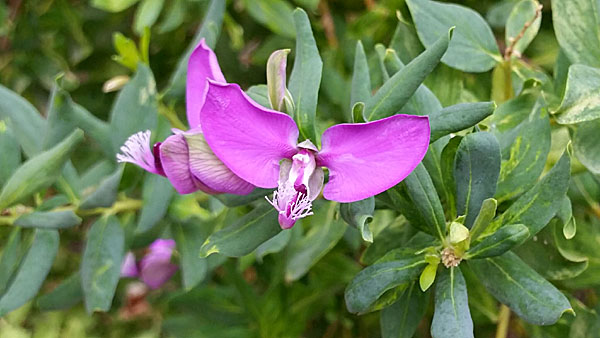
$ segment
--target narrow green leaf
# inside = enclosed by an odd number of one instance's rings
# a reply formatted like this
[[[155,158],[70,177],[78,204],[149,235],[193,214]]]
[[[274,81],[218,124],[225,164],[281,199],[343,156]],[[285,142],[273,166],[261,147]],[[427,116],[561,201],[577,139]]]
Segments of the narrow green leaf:
[[[484,200],[493,197],[496,191],[497,182],[500,171],[501,160],[500,149],[498,142],[493,134],[486,132],[479,132],[469,134],[463,138],[458,148],[455,159],[454,178],[456,186],[456,203],[458,215],[466,215],[465,225],[471,229]]]
[[[62,211],[34,212],[27,214],[25,214],[16,219],[14,223],[15,226],[26,227],[58,229],[69,228],[81,224],[82,219],[76,215],[73,211],[69,210]]]
[[[8,127],[13,133],[16,138],[23,149],[27,157],[31,157],[42,150],[43,135],[40,131],[45,130],[46,122],[36,109],[27,101],[14,92],[0,85],[0,119],[4,120]]]
[[[506,23],[505,36],[505,41],[509,44],[520,35],[526,24],[530,25],[525,31],[521,38],[515,44],[513,51],[517,53],[517,56],[521,55],[537,35],[541,24],[541,12],[538,16],[538,9],[540,5],[537,0],[522,0],[514,6]]]
[[[309,139],[316,144],[315,117],[323,63],[319,54],[308,17],[302,9],[299,8],[295,10],[293,15],[296,32],[296,41],[295,58],[289,82],[289,89],[294,99],[296,111],[295,118],[303,138]]]
[[[289,250],[285,270],[285,280],[289,282],[297,280],[307,273],[311,267],[315,264],[337,244],[344,234],[346,227],[342,221],[334,218],[337,204],[336,202],[329,202],[328,206],[322,209],[321,215],[313,216],[312,221],[316,223],[304,237],[298,241],[291,243]]]
[[[132,39],[128,38],[121,33],[118,32],[113,34],[113,43],[114,47],[118,54],[119,55],[112,56],[114,60],[119,63],[133,71],[136,71],[138,63],[142,62],[141,57],[135,42]]]
[[[438,112],[442,109],[442,105],[437,98],[431,91],[429,88],[422,84],[421,84],[408,101],[399,111],[415,115],[431,115]],[[393,75],[395,74],[405,67],[395,51],[391,49],[386,49],[383,62],[388,74]]]
[[[262,106],[266,108],[271,109],[269,96],[268,91],[268,87],[265,85],[253,85],[246,90],[246,94],[253,100],[258,103]]]
[[[20,307],[36,295],[51,268],[53,262],[58,250],[59,244],[59,233],[55,230],[46,230],[38,229],[35,232],[32,244],[15,275],[8,286],[5,292],[0,299],[0,317]]]
[[[110,125],[114,152],[117,153],[128,137],[137,132],[155,128],[157,124],[158,109],[157,107],[156,84],[151,71],[146,65],[139,63],[136,75],[123,88],[118,95],[110,114]]]
[[[599,119],[600,115],[600,69],[578,64],[569,67],[565,93],[559,108],[556,112],[558,114],[557,121],[562,124],[574,124]]]
[[[482,205],[476,218],[471,229],[471,241],[475,242],[480,235],[485,232],[485,231],[492,221],[496,214],[497,202],[494,198],[490,198],[483,201]]]
[[[135,13],[134,24],[134,31],[139,35],[143,35],[145,27],[152,27],[155,23],[163,7],[165,0],[142,0],[141,4],[137,8]]]
[[[415,169],[404,181],[406,185],[407,191],[416,208],[424,219],[432,234],[442,240],[445,238],[446,228],[444,212],[440,201],[432,181],[427,171],[423,165],[419,164]]]
[[[272,253],[276,253],[282,251],[289,243],[292,237],[292,231],[282,231],[256,248],[255,254],[257,261],[262,262],[263,258],[267,255]]]
[[[226,206],[231,208],[232,207],[236,207],[246,205],[258,199],[263,198],[273,192],[272,189],[255,188],[252,192],[247,195],[222,194],[214,195],[214,197]]]
[[[382,334],[382,338],[404,338],[413,337],[418,326],[427,309],[429,303],[430,293],[420,291],[416,283],[412,283],[392,305],[383,309],[380,318],[380,323]]]
[[[577,63],[595,67],[600,67],[600,33],[597,28],[600,24],[600,20],[598,14],[598,3],[594,0],[552,0],[552,18],[555,34],[561,48],[573,64]]]
[[[92,6],[109,12],[114,12],[114,13],[122,11],[128,8],[140,0],[92,0],[91,3]]]
[[[220,0],[211,0],[209,4],[201,25],[195,35],[193,40],[188,47],[185,53],[179,61],[175,71],[170,78],[168,88],[165,94],[167,98],[172,100],[182,99],[185,93],[187,66],[188,61],[191,54],[203,37],[209,47],[214,48],[220,34],[226,5],[226,1]]]
[[[210,235],[203,244],[200,250],[200,257],[206,257],[214,253],[219,253],[228,257],[240,257],[249,254],[261,244],[279,233],[281,229],[278,222],[276,210],[271,205],[264,203],[246,215],[238,219],[235,223],[220,230]]]
[[[83,297],[80,274],[76,272],[58,285],[50,292],[40,297],[37,301],[37,305],[40,310],[45,311],[66,310],[72,307],[82,301]]]
[[[490,235],[483,238],[479,243],[468,250],[465,257],[467,259],[484,258],[498,256],[513,248],[523,243],[529,236],[529,231],[527,227],[521,224],[509,224],[502,227]]]
[[[0,194],[0,210],[12,205],[28,197],[38,190],[46,188],[52,184],[59,177],[62,168],[69,158],[76,145],[83,139],[83,132],[77,129],[61,142],[52,148],[31,158],[15,171],[3,188]]]
[[[570,178],[570,162],[569,155],[565,152],[558,162],[555,165],[537,184],[518,199],[499,217],[487,228],[486,233],[492,232],[506,224],[523,224],[527,226],[531,237],[537,234],[550,220],[556,213],[568,189]]]
[[[458,267],[442,268],[436,283],[435,296],[435,309],[431,327],[431,334],[433,338],[474,337],[473,332],[473,325],[468,304],[468,298],[466,284],[464,277]]]
[[[124,166],[120,165],[115,172],[101,181],[96,190],[95,190],[86,197],[83,200],[79,206],[80,209],[91,209],[99,207],[111,207],[116,200],[120,181],[121,182]]]
[[[271,109],[279,111],[285,112],[285,105],[284,100],[286,93],[286,74],[287,56],[290,52],[290,49],[283,49],[273,52],[269,58],[266,71],[267,75],[267,83],[268,95]]]
[[[456,154],[463,137],[457,136],[450,139],[448,143],[444,148],[440,156],[440,168],[444,185],[445,197],[446,203],[449,210],[449,218],[453,219],[457,217],[456,206],[456,186],[454,176],[454,170]]]
[[[397,10],[396,15],[398,19],[398,23],[390,42],[389,48],[395,50],[404,64],[408,63],[422,53],[424,49],[420,41],[416,31],[414,25],[404,18],[401,12]]]
[[[475,11],[466,7],[454,4],[449,4],[427,0],[406,0],[407,4],[411,12],[421,42],[428,48],[434,45],[439,36],[443,34],[452,27],[456,27],[455,35],[450,44],[447,52],[442,59],[442,62],[451,67],[467,72],[484,72],[490,70],[501,58],[492,30],[481,16]]]
[[[190,290],[203,280],[206,276],[208,266],[206,258],[200,258],[198,255],[198,249],[206,239],[206,232],[204,224],[178,223],[172,223],[171,228],[180,256],[180,261],[183,278],[183,285],[186,290]]]
[[[3,163],[0,167],[0,186],[4,185],[4,184],[21,164],[21,150],[18,142],[12,131],[8,129],[4,121],[0,120],[0,163]]]
[[[373,242],[373,235],[367,224],[372,221],[375,208],[375,201],[374,196],[363,200],[351,203],[342,203],[340,206],[340,213],[345,222],[359,230],[364,241]]]
[[[109,216],[107,217],[102,217],[95,222],[90,229],[87,235],[87,241],[81,263],[81,283],[83,291],[86,310],[90,313],[97,311],[105,312],[109,310],[113,299],[120,274],[121,265],[124,254],[124,233],[119,221],[115,216]]]
[[[252,18],[266,27],[276,34],[290,38],[294,38],[296,34],[291,23],[293,20],[293,8],[287,1],[281,0],[244,0],[246,9]]]
[[[427,76],[436,66],[446,51],[449,42],[452,35],[452,28],[439,35],[437,41],[428,49],[395,74],[378,90],[376,94],[365,103],[365,121],[371,121],[381,119],[396,114],[409,100],[422,83]]]
[[[387,252],[402,246],[410,240],[410,238],[414,236],[417,230],[409,224],[404,216],[399,216],[393,220],[374,237],[373,243],[366,248],[360,258],[360,262],[365,265],[370,265],[380,258],[384,256]],[[377,222],[382,222],[379,218]]]
[[[151,229],[165,217],[172,198],[174,194],[174,190],[170,182],[164,177],[155,174],[147,173],[143,183],[142,194],[143,206],[139,215],[138,221],[136,229],[136,233],[143,233]]]
[[[537,325],[550,325],[555,323],[565,311],[572,311],[568,299],[551,284],[529,267],[513,253],[509,252],[498,257],[469,261],[469,265],[489,292],[527,322]]]
[[[444,136],[453,133],[472,127],[494,113],[496,106],[494,102],[478,102],[476,103],[462,103],[446,107],[429,115],[431,134],[430,141],[431,143]]]
[[[2,252],[0,256],[0,295],[2,295],[10,280],[13,273],[18,266],[19,259],[20,259],[19,255],[21,244],[21,233],[20,228],[15,227],[10,233],[3,245]]]
[[[158,26],[158,33],[161,34],[167,33],[172,31],[179,27],[183,22],[185,18],[186,12],[186,0],[176,0],[170,2],[170,6],[167,10],[166,13]]]
[[[351,96],[350,105],[351,111],[357,102],[366,102],[371,96],[371,85],[368,61],[361,41],[359,40],[356,45],[354,58],[354,62],[352,78]],[[350,116],[349,122],[353,122],[358,123],[363,121],[361,120],[354,120],[354,116]]]
[[[370,306],[376,302],[379,297],[383,295],[386,291],[398,286],[415,280],[423,270],[427,264],[423,256],[417,256],[412,252],[404,253],[403,257],[395,257],[397,260],[386,261],[372,265],[364,269],[350,282],[345,291],[345,299],[348,310],[353,313],[363,313],[369,310]]]

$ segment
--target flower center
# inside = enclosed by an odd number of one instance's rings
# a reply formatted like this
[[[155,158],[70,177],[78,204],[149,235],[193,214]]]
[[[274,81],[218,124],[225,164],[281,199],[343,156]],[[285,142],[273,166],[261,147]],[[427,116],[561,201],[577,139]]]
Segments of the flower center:
[[[280,167],[280,175],[278,183],[278,188],[273,194],[272,200],[267,199],[272,206],[279,212],[279,223],[283,229],[288,229],[292,227],[298,219],[312,215],[312,202],[318,195],[323,184],[323,173],[321,168],[317,168],[313,150],[301,149],[293,156],[291,161],[286,159],[281,162]]]

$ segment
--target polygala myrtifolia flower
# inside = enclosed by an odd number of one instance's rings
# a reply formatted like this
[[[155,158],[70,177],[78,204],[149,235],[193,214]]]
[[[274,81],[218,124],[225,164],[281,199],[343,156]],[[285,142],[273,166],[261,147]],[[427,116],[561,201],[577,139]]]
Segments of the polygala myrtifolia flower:
[[[210,193],[248,194],[254,187],[277,188],[269,202],[279,211],[279,223],[283,229],[291,228],[297,220],[312,214],[312,203],[323,187],[324,177],[323,167],[329,168],[329,181],[322,192],[326,199],[348,203],[374,196],[398,184],[421,162],[428,148],[430,133],[428,117],[398,114],[378,121],[359,124],[340,124],[327,129],[322,136],[322,147],[320,151],[308,140],[298,143],[299,131],[293,119],[286,114],[262,107],[247,96],[238,85],[226,83],[213,53],[202,41],[191,56],[188,66],[187,91],[187,114],[191,130],[186,132],[175,130],[175,134],[150,151],[149,132],[139,133],[131,137],[122,148],[124,155],[118,155],[119,161],[134,163],[151,172],[165,175],[181,194],[200,190]]]
[[[138,278],[152,289],[157,289],[170,279],[177,269],[176,265],[171,263],[171,257],[176,243],[170,239],[157,239],[148,247],[148,251],[140,261],[136,263],[135,255],[131,252],[127,253],[121,267],[121,277]]]
[[[208,83],[207,79],[224,83],[226,82],[213,51],[208,47],[203,38],[191,55],[189,60],[186,87],[186,106],[188,123],[191,129],[187,131],[172,129],[174,135],[169,136],[164,142],[155,144],[151,150],[150,143],[151,131],[139,132],[131,136],[121,148],[122,154],[117,154],[118,162],[131,162],[152,173],[166,176],[179,193],[186,194],[200,190],[210,194],[223,193],[229,193],[243,195],[250,193],[255,187],[243,180],[230,171],[213,153],[206,143],[199,122],[199,113],[204,103]]]
[[[322,149],[318,150],[308,139],[298,144],[299,130],[293,119],[286,114],[264,108],[251,100],[237,85],[208,80],[209,84],[204,104],[200,112],[200,119],[206,141],[217,157],[234,173],[245,181],[262,188],[277,188],[270,203],[279,211],[279,223],[283,229],[292,227],[298,219],[312,214],[311,205],[323,186],[323,166],[329,169],[329,181],[322,192],[325,199],[346,203],[361,200],[380,193],[394,186],[410,174],[423,158],[428,148],[430,132],[428,118],[423,116],[397,115],[373,122],[358,124],[341,124],[330,127],[322,136]]]

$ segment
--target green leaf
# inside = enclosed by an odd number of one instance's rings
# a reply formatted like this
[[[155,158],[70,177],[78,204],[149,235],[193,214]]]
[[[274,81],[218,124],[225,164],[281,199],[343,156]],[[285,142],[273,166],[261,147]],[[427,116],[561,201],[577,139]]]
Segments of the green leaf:
[[[452,28],[440,34],[436,37],[437,41],[433,44],[425,51],[403,68],[392,76],[365,104],[364,116],[366,121],[371,121],[381,119],[396,114],[409,100],[422,83],[427,76],[435,67],[439,62],[448,47],[448,44],[452,35]]]
[[[268,60],[266,72],[267,72],[267,82],[268,96],[271,109],[278,111],[285,112],[285,104],[284,100],[286,93],[286,74],[287,56],[291,49],[281,49],[272,53]]]
[[[573,64],[578,63],[594,67],[600,67],[600,33],[597,28],[600,24],[598,13],[599,8],[596,0],[552,0],[552,18],[555,34],[561,48]]]
[[[435,309],[431,327],[431,334],[433,338],[473,337],[473,325],[468,304],[468,298],[465,280],[458,266],[451,268],[442,268],[436,284],[435,295]]]
[[[359,201],[351,203],[342,203],[340,206],[340,213],[345,222],[359,230],[364,241],[373,242],[373,235],[367,224],[372,221],[375,208],[375,201],[374,197],[369,197],[369,198]]]
[[[533,96],[526,95],[507,102],[500,106],[492,118],[492,132],[499,141],[502,153],[502,164],[495,197],[500,202],[511,199],[523,193],[533,186],[537,179],[543,171],[550,148],[551,142],[551,132],[549,119],[542,106],[541,102],[532,103]]]
[[[445,238],[446,230],[444,211],[432,181],[427,171],[423,165],[419,164],[415,169],[404,181],[406,185],[407,191],[417,210],[418,210],[432,234],[442,240]]]
[[[111,136],[111,132],[107,123],[97,118],[84,108],[73,101],[68,92],[61,88],[58,79],[54,85],[51,96],[43,144],[43,149],[47,149],[57,144],[71,133],[78,127],[85,131],[87,136],[91,137],[99,144],[106,155],[112,157],[114,154],[112,150]]]
[[[380,318],[380,322],[382,338],[390,338],[413,337],[418,326],[427,309],[429,303],[430,293],[420,291],[416,283],[412,283],[392,305],[383,309]]]
[[[37,301],[37,305],[40,310],[45,311],[66,310],[72,307],[82,301],[83,295],[81,285],[81,280],[79,272],[76,272],[62,282],[50,292],[40,297]]]
[[[256,248],[255,254],[258,261],[262,263],[263,258],[267,255],[272,253],[276,253],[281,251],[287,246],[290,241],[292,237],[292,231],[282,231]]]
[[[350,108],[352,110],[356,103],[361,102],[366,102],[371,96],[371,85],[368,61],[361,41],[359,40],[356,45],[354,57],[354,63],[352,77]],[[354,116],[350,116],[349,121],[357,123],[362,122],[362,119],[358,121],[354,120]]]
[[[204,224],[180,223],[172,223],[171,230],[175,239],[178,251],[180,255],[180,263],[182,271],[182,275],[183,285],[186,291],[190,290],[203,280],[206,276],[208,266],[206,258],[200,258],[198,255],[198,249],[206,239],[206,227]]]
[[[501,160],[500,149],[498,142],[493,134],[486,132],[479,132],[466,135],[462,140],[457,151],[455,161],[454,176],[456,187],[456,202],[458,215],[466,215],[465,225],[469,228],[471,228],[485,199],[493,197],[496,191],[497,182],[500,171]]]
[[[561,158],[549,172],[532,188],[515,201],[507,210],[490,225],[486,232],[491,232],[506,224],[523,224],[528,227],[530,236],[537,234],[550,220],[554,216],[562,201],[567,191],[570,179],[570,162],[569,155],[565,152]]]
[[[360,258],[360,262],[365,265],[370,265],[383,256],[389,251],[400,247],[407,243],[417,230],[410,225],[404,216],[399,216],[391,221],[390,224],[377,233],[372,244],[367,247]],[[378,216],[378,222],[381,222],[381,216]]]
[[[157,125],[158,110],[157,105],[156,84],[151,71],[146,65],[139,63],[136,75],[123,88],[118,95],[111,111],[110,120],[110,125],[114,152],[117,153],[121,147],[129,137],[137,132],[155,128]]]
[[[49,272],[59,247],[59,233],[55,230],[48,230],[36,229],[32,244],[15,275],[7,287],[6,291],[0,299],[0,317],[20,307],[35,296]]]
[[[122,165],[117,168],[117,170],[109,176],[103,179],[95,190],[86,197],[83,200],[79,206],[80,209],[91,209],[101,207],[106,207],[104,208],[111,207],[116,200],[118,191],[119,183],[121,182],[124,166]]]
[[[249,254],[261,244],[276,235],[281,231],[278,221],[276,210],[270,204],[264,203],[252,211],[239,219],[232,224],[210,235],[203,244],[200,250],[200,256],[205,257],[214,253],[219,253],[228,257],[240,257]]]
[[[84,299],[86,310],[90,313],[97,311],[105,312],[109,310],[113,299],[120,274],[121,265],[124,254],[124,233],[119,221],[115,216],[110,216],[106,217],[102,217],[95,222],[90,229],[87,235],[87,241],[81,263],[81,283],[84,295]]]
[[[522,54],[536,36],[539,30],[541,23],[541,9],[539,9],[540,13],[538,16],[538,8],[540,5],[536,0],[523,0],[514,6],[506,23],[505,36],[506,43],[509,44],[520,35],[526,24],[530,25],[525,31],[521,38],[515,43],[513,51],[517,52],[517,56]]]
[[[246,94],[253,100],[258,103],[262,106],[266,108],[271,109],[269,96],[268,91],[268,87],[265,85],[253,85],[246,90]]]
[[[226,1],[220,0],[211,0],[205,15],[203,21],[195,35],[193,40],[188,47],[185,53],[179,61],[175,71],[171,76],[166,94],[171,99],[179,99],[183,98],[185,91],[187,69],[187,65],[190,55],[202,39],[206,38],[206,43],[209,47],[214,48],[220,34],[226,5]]]
[[[17,140],[12,131],[8,129],[4,121],[0,120],[0,163],[3,163],[0,166],[0,186],[4,185],[4,184],[21,164],[21,150]]]
[[[513,248],[523,243],[529,236],[529,231],[527,227],[521,224],[509,224],[502,227],[490,235],[485,237],[477,244],[469,249],[466,253],[465,259],[484,258],[498,256]]]
[[[130,7],[134,4],[140,0],[92,0],[91,3],[92,6],[109,12],[119,12],[124,10]]]
[[[457,217],[456,206],[456,188],[454,177],[454,170],[456,154],[463,137],[457,136],[450,139],[448,143],[444,148],[440,156],[440,170],[442,174],[442,178],[444,185],[445,198],[447,206],[449,210],[449,218],[453,219]]]
[[[165,0],[142,0],[142,2],[137,8],[135,13],[134,24],[134,30],[138,35],[142,35],[146,27],[150,28],[154,25],[163,7]]]
[[[404,18],[401,12],[397,10],[396,15],[398,19],[398,23],[390,42],[389,48],[395,50],[404,64],[408,63],[422,53],[424,49],[419,39],[416,31],[414,25]]]
[[[69,210],[62,211],[34,212],[27,214],[25,214],[16,219],[14,223],[15,226],[26,227],[58,229],[69,228],[81,224],[82,219],[76,215],[73,211]]]
[[[307,15],[301,8],[295,10],[293,15],[296,32],[296,43],[295,58],[289,82],[289,89],[294,99],[295,107],[296,108],[295,119],[297,123],[302,137],[311,140],[316,145],[315,115],[316,113],[318,93],[321,81],[322,68],[323,64],[317,48],[309,20]]]
[[[320,259],[332,249],[342,237],[347,228],[341,220],[335,218],[337,202],[330,202],[326,208],[321,208],[321,214],[312,217],[311,221],[315,224],[303,238],[291,244],[289,250],[285,270],[285,280],[289,282],[297,280],[306,274],[313,265],[317,263]]]
[[[3,245],[2,252],[0,256],[0,271],[3,271],[0,275],[0,295],[2,295],[9,282],[14,271],[17,267],[20,259],[21,235],[20,228],[15,227],[10,233]]]
[[[164,177],[155,174],[147,173],[142,188],[142,194],[143,206],[139,215],[138,221],[136,229],[136,233],[144,233],[151,229],[165,217],[172,198],[174,194],[174,190],[169,180]]]
[[[476,103],[463,103],[450,106],[429,114],[431,132],[430,143],[431,143],[444,136],[453,133],[472,127],[494,113],[496,106],[494,102],[478,102]]]
[[[66,138],[54,147],[35,156],[30,159],[17,169],[4,186],[0,195],[0,210],[12,205],[28,197],[39,190],[49,187],[59,177],[62,168],[69,158],[76,145],[83,139],[83,132],[77,128]]]
[[[529,267],[513,253],[509,252],[501,256],[477,260],[473,260],[468,263],[486,289],[500,301],[505,304],[513,311],[524,320],[535,325],[550,325],[555,323],[565,311],[572,311],[568,299],[551,284]]]
[[[45,130],[46,122],[35,108],[27,101],[14,92],[0,85],[0,119],[4,120],[8,127],[13,133],[16,138],[23,149],[27,157],[31,157],[42,150],[43,135],[40,131]]]
[[[118,54],[118,55],[113,56],[113,60],[119,63],[133,71],[136,71],[138,63],[142,62],[141,56],[135,42],[131,39],[128,38],[121,33],[118,32],[113,34],[113,43],[114,47]]]
[[[425,267],[427,263],[422,255],[417,256],[411,251],[398,256],[393,260],[376,263],[364,269],[350,282],[345,291],[345,300],[348,311],[355,313],[365,313],[386,291],[398,286],[412,281],[416,279]]]
[[[256,200],[264,197],[270,194],[274,191],[271,189],[255,188],[252,192],[246,195],[222,194],[214,195],[215,198],[228,207],[236,207],[246,205]]]
[[[290,38],[293,38],[297,35],[290,23],[293,21],[293,8],[287,1],[279,0],[244,0],[245,8],[253,19],[270,29],[273,33]]]
[[[457,221],[453,221],[450,225],[448,238],[451,244],[457,244],[464,241],[469,238],[469,229],[462,224]],[[463,218],[463,216],[460,217]]]
[[[471,9],[463,6],[427,0],[406,0],[407,4],[411,12],[421,42],[428,48],[433,46],[438,37],[446,32],[452,27],[456,27],[455,35],[449,45],[446,54],[442,57],[442,62],[451,67],[467,72],[485,72],[494,67],[501,58],[492,30],[478,13]]]
[[[578,64],[569,67],[565,93],[559,108],[556,112],[558,114],[557,121],[562,124],[574,124],[587,121],[595,120],[600,118],[600,69]]]
[[[172,31],[179,27],[183,22],[185,18],[186,12],[186,0],[176,0],[170,2],[170,6],[167,10],[161,22],[158,27],[158,32],[161,34],[167,33]]]
[[[419,280],[420,289],[424,292],[428,290],[435,280],[438,264],[433,264],[429,263],[425,268],[421,274]]]
[[[417,115],[430,115],[442,110],[442,105],[433,93],[425,85],[421,84],[408,101],[400,110],[407,113]],[[383,61],[388,74],[393,75],[395,74],[405,67],[395,51],[391,49],[386,49]]]
[[[472,242],[476,241],[479,236],[480,235],[485,232],[485,231],[492,221],[496,214],[497,205],[497,201],[493,198],[485,199],[482,204],[478,214],[474,222],[470,233]]]

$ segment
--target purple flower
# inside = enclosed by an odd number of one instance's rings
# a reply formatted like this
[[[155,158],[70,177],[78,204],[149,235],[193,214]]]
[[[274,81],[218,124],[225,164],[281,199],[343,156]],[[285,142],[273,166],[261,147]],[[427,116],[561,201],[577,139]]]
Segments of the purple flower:
[[[171,259],[172,253],[175,247],[175,242],[170,239],[157,239],[149,246],[148,251],[139,263],[136,263],[134,254],[130,252],[127,253],[121,267],[121,276],[133,278],[138,277],[147,285],[152,289],[157,289],[170,279],[177,269],[177,266],[171,263]]]
[[[279,223],[283,229],[291,228],[297,220],[312,214],[312,202],[319,194],[323,185],[323,166],[329,169],[329,181],[322,192],[326,199],[346,203],[361,200],[380,193],[392,187],[408,176],[421,161],[427,151],[430,135],[429,121],[426,116],[403,115],[399,114],[377,121],[360,124],[339,124],[327,129],[322,136],[322,147],[320,151],[308,140],[298,143],[299,130],[292,118],[285,114],[264,108],[251,100],[237,85],[208,80],[208,89],[200,113],[200,120],[206,141],[216,156],[238,177],[260,188],[277,188],[270,203],[279,211]]]
[[[208,86],[207,79],[222,83],[226,83],[214,53],[202,40],[191,55],[188,64],[186,91],[187,118],[191,129],[187,131],[173,129],[174,134],[161,143],[156,143],[151,149],[150,145],[151,131],[139,132],[131,136],[121,148],[122,154],[117,154],[117,161],[122,162],[131,162],[152,173],[162,175],[167,177],[179,193],[184,194],[190,193],[200,190],[210,194],[227,193],[244,195],[249,193],[253,190],[254,186],[235,175],[217,158],[205,142],[199,122],[199,113],[204,103],[206,92]]]

